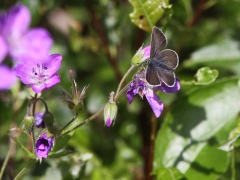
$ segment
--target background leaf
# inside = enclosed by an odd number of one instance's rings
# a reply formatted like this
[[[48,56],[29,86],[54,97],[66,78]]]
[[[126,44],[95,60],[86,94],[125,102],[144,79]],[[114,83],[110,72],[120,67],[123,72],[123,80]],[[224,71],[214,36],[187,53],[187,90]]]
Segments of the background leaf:
[[[202,66],[207,66],[216,68],[227,69],[232,71],[237,74],[239,74],[239,70],[240,66],[239,64],[240,60],[240,54],[239,43],[234,40],[230,39],[226,38],[228,39],[223,39],[217,43],[203,47],[196,51],[192,53],[190,59],[185,62],[184,65],[185,68],[193,69]]]
[[[200,180],[209,180],[216,179],[219,175],[227,170],[228,164],[228,154],[218,149],[219,145],[223,143],[226,139],[228,135],[228,129],[237,125],[236,117],[240,110],[240,101],[236,100],[240,98],[240,90],[238,84],[239,78],[227,78],[227,79],[219,81],[207,86],[197,89],[181,98],[171,111],[166,118],[162,128],[157,135],[154,160],[156,166],[154,167],[155,171],[162,167],[162,164],[167,167],[176,167],[184,175],[189,179]]]
[[[213,70],[208,67],[202,67],[204,68],[200,68],[197,72],[196,74],[197,82],[194,84],[199,85],[206,85],[211,83],[215,81],[215,80],[218,76],[218,71],[215,69],[213,69]]]
[[[134,11],[129,15],[131,19],[131,21],[139,27],[139,28],[150,32],[158,20],[162,17],[164,12],[164,8],[167,8],[168,6],[168,0],[150,0],[152,1],[144,0],[129,0],[129,2],[133,5],[134,9]]]
[[[184,178],[182,174],[180,173],[178,169],[174,168],[162,168],[158,170],[157,176],[157,180],[180,180]]]
[[[228,152],[233,150],[235,146],[236,147],[240,146],[239,138],[240,136],[240,123],[238,123],[238,126],[231,131],[228,138],[228,142],[220,147],[218,148],[220,149]]]

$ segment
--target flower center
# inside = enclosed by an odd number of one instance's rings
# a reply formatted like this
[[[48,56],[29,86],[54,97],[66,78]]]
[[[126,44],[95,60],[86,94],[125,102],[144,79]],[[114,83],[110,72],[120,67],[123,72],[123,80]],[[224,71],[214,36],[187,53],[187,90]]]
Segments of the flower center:
[[[31,78],[34,80],[34,84],[36,85],[40,85],[44,84],[44,83],[49,77],[49,75],[47,73],[48,68],[42,63],[41,66],[38,62],[37,65],[37,66],[32,68],[32,74]]]

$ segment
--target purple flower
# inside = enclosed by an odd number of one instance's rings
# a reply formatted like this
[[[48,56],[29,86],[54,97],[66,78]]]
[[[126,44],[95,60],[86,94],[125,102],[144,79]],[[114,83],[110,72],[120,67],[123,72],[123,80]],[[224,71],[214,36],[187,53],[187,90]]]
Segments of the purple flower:
[[[16,81],[17,79],[15,75],[9,67],[5,65],[1,65],[1,63],[3,60],[7,53],[7,47],[5,46],[5,42],[1,36],[0,37],[0,90],[6,90],[10,88]]]
[[[38,112],[40,113],[36,113],[34,116],[35,120],[35,123],[36,127],[41,128],[45,128],[46,127],[45,123],[43,119],[43,116],[45,112]]]
[[[5,42],[1,44],[0,55],[0,60],[4,58],[8,52],[14,60],[21,61],[28,59],[35,60],[39,60],[48,56],[53,43],[52,39],[49,33],[45,29],[41,28],[36,28],[28,29],[31,19],[31,15],[28,9],[24,6],[20,4],[17,4],[10,9],[7,13],[0,13],[0,38]]]
[[[161,113],[163,110],[163,104],[158,96],[148,85],[148,84],[145,79],[145,72],[141,72],[143,73],[136,74],[133,79],[133,80],[130,85],[128,91],[127,89],[126,95],[128,99],[129,104],[131,104],[135,95],[139,94],[142,99],[145,96],[152,109],[154,113],[157,118],[160,117]],[[154,87],[154,90],[158,90],[162,91],[166,93],[172,93],[178,91],[180,88],[180,84],[178,79],[176,77],[176,82],[174,86],[172,87],[170,87],[166,86],[163,82],[160,86]]]
[[[56,74],[57,71],[60,67],[62,59],[62,56],[58,54],[53,54],[44,60],[34,61],[27,60],[24,64],[17,64],[13,70],[15,72],[16,76],[20,78],[23,83],[26,84],[32,88],[35,93],[39,93],[46,89],[48,89],[60,82],[60,78],[58,74]]]
[[[0,90],[6,90],[10,88],[16,81],[17,79],[15,75],[9,67],[4,65],[0,65]]]
[[[49,152],[50,152],[53,145],[54,140],[54,136],[50,137],[48,137],[46,132],[40,136],[37,140],[36,143],[36,147],[35,152],[37,156],[40,159],[49,157],[48,156]]]

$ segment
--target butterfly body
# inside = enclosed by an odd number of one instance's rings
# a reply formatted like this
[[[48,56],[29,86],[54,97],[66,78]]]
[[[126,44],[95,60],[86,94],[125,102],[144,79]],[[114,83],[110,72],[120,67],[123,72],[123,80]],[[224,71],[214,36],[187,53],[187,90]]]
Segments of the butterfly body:
[[[168,49],[163,50],[167,43],[167,40],[165,36],[162,32],[161,30],[156,27],[153,28],[151,43],[150,59],[147,62],[148,65],[146,75],[146,79],[149,84],[155,86],[161,85],[163,83],[170,87],[174,86],[176,81],[175,79],[175,75],[174,71],[178,65],[178,56],[176,52],[172,50]]]

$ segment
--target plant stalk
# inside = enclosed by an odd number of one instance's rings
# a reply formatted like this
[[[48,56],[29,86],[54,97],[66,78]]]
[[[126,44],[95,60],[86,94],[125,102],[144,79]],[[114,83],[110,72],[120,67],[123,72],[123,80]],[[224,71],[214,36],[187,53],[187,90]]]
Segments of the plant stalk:
[[[23,168],[17,175],[14,179],[15,180],[19,180],[26,172],[27,171],[37,162],[34,158],[34,160],[31,160],[26,167]]]
[[[118,89],[117,88],[115,99],[116,97],[119,92],[124,81],[129,74],[135,67],[132,65],[128,70],[121,80],[119,84]]]

